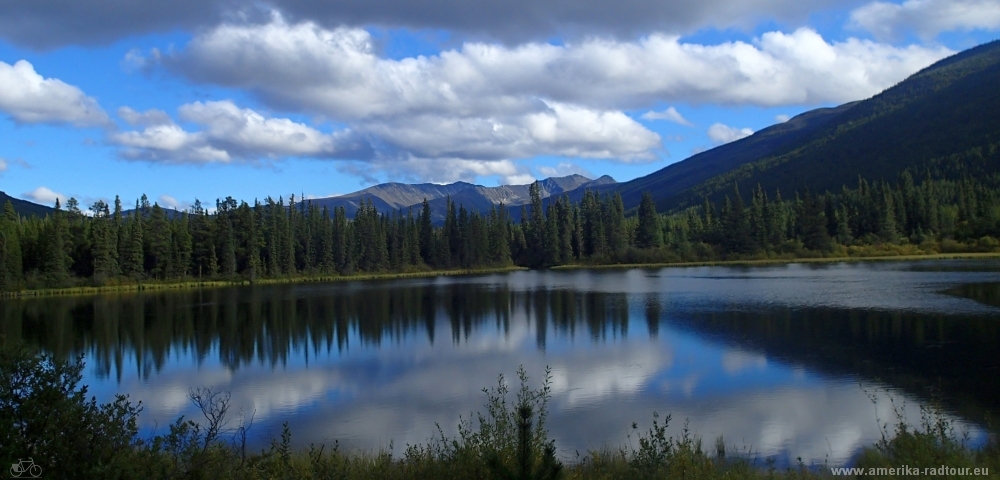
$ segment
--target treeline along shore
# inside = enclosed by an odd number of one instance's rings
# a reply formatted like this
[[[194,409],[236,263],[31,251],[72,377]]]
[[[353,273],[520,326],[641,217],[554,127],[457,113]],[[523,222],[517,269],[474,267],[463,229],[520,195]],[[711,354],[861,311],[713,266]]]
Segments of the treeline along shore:
[[[361,204],[352,220],[343,207],[331,211],[293,197],[250,204],[227,197],[211,212],[198,201],[186,212],[165,209],[143,197],[131,211],[124,211],[117,197],[113,206],[97,200],[85,214],[73,198],[43,218],[19,216],[8,201],[0,218],[0,292],[21,292],[40,289],[135,288],[145,285],[286,281],[362,276],[492,270],[516,267],[541,268],[568,265],[660,264],[702,262],[788,260],[803,258],[834,258],[1000,251],[1000,204],[995,175],[979,178],[968,176],[935,179],[928,170],[921,178],[905,170],[896,183],[859,179],[857,185],[819,194],[803,191],[769,193],[759,186],[746,194],[735,188],[720,200],[668,213],[658,213],[652,195],[646,192],[636,212],[626,212],[620,195],[586,192],[577,203],[565,196],[543,200],[537,183],[531,186],[531,203],[521,207],[519,220],[501,203],[483,214],[448,201],[444,225],[433,225],[429,203],[416,210],[378,212],[369,201]]]

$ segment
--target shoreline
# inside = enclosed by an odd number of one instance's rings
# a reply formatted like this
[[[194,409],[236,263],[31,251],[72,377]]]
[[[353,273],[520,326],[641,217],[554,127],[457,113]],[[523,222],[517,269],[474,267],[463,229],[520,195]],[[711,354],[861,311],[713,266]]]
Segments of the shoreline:
[[[552,270],[606,269],[658,268],[679,267],[726,266],[753,266],[782,265],[802,263],[845,263],[891,261],[939,260],[958,259],[1000,259],[1000,252],[970,252],[968,253],[956,253],[908,255],[891,255],[819,257],[781,258],[680,262],[649,263],[613,264],[570,264],[551,267]]]
[[[131,283],[101,286],[87,286],[24,290],[0,293],[0,298],[5,299],[105,294],[110,293],[130,293],[160,290],[184,290],[241,286],[319,283],[329,283],[349,281],[386,280],[408,278],[421,278],[488,274],[531,270],[526,267],[511,266],[476,269],[464,269],[346,275],[329,275],[264,278],[251,281],[247,279],[140,283]],[[966,259],[1000,259],[1000,252],[971,252],[967,253],[947,253],[912,255],[892,255],[780,258],[683,262],[613,264],[573,264],[554,266],[550,270],[619,269],[650,268],[672,268],[719,266],[755,266],[784,265],[802,263],[829,263]]]
[[[240,286],[277,285],[286,284],[329,283],[351,281],[386,280],[409,278],[423,278],[443,276],[454,276],[486,274],[528,270],[526,267],[511,266],[476,269],[463,269],[345,275],[328,275],[263,278],[252,281],[247,279],[229,280],[217,280],[141,283],[131,283],[101,286],[85,286],[58,288],[32,289],[0,293],[0,298],[9,299],[85,295],[93,295],[109,293],[131,293],[160,290],[186,290]]]

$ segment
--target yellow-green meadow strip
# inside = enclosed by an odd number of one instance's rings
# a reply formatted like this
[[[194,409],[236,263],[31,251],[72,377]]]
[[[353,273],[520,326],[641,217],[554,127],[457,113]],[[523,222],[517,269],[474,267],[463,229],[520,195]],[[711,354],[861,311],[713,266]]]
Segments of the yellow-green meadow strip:
[[[123,293],[162,290],[197,289],[238,286],[310,283],[325,283],[345,281],[374,280],[484,274],[527,270],[526,267],[511,266],[476,269],[435,270],[345,275],[308,275],[272,278],[221,280],[144,282],[97,286],[84,286],[44,289],[29,289],[13,292],[0,293],[0,298],[83,295],[110,293]],[[1000,258],[1000,252],[933,253],[923,254],[900,254],[894,251],[869,251],[861,255],[849,255],[837,254],[821,257],[798,257],[791,255],[773,258],[753,258],[749,259],[679,262],[612,264],[574,264],[555,266],[552,270],[654,268],[716,266],[758,266],[803,263],[825,263],[959,259],[979,259]]]
[[[52,296],[87,295],[110,293],[124,293],[161,290],[176,290],[214,288],[236,286],[338,282],[343,281],[375,280],[429,277],[502,273],[527,269],[523,267],[512,266],[474,269],[438,270],[347,275],[309,275],[273,278],[259,278],[252,281],[244,278],[231,280],[214,280],[170,282],[145,282],[98,286],[85,286],[45,289],[32,289],[0,293],[0,298],[8,298]]]
[[[772,258],[683,262],[645,263],[619,264],[573,264],[551,267],[555,270],[586,269],[620,269],[643,268],[688,267],[713,266],[753,266],[776,265],[803,263],[836,263],[882,261],[902,261],[925,260],[958,259],[977,259],[1000,258],[1000,252],[987,252],[985,253],[946,253],[942,254],[884,255],[849,256]]]

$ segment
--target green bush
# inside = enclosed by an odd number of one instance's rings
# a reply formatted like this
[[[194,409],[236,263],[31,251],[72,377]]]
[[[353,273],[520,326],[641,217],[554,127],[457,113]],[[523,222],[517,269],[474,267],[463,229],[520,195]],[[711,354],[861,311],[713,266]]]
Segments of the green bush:
[[[128,471],[139,446],[136,422],[140,407],[131,405],[126,396],[118,395],[114,402],[98,405],[93,397],[87,400],[87,387],[78,387],[83,366],[81,358],[74,363],[54,360],[51,356],[34,352],[20,345],[0,349],[0,458],[5,466],[30,457],[47,478],[120,478]]]
[[[401,459],[394,458],[390,449],[372,453],[341,453],[336,442],[331,448],[312,446],[306,451],[294,451],[288,425],[266,450],[247,452],[245,438],[251,422],[240,420],[235,428],[229,428],[229,394],[202,388],[193,390],[189,397],[204,417],[201,422],[179,418],[166,433],[144,441],[137,437],[136,420],[141,408],[120,395],[111,403],[100,405],[79,386],[82,360],[60,361],[19,346],[0,349],[0,459],[9,464],[31,457],[42,469],[42,478],[161,479],[368,479],[383,480],[420,478],[446,479],[548,480],[563,479],[653,479],[668,478],[709,479],[818,478],[826,475],[802,465],[778,472],[770,462],[764,470],[744,456],[727,457],[725,443],[720,436],[712,453],[704,450],[700,439],[684,428],[678,438],[666,436],[670,416],[661,419],[655,412],[651,429],[640,433],[636,424],[632,426],[638,446],[591,453],[566,467],[556,458],[554,441],[549,440],[545,425],[551,392],[551,372],[547,369],[540,389],[529,389],[526,371],[518,369],[520,386],[513,397],[502,375],[494,388],[484,390],[486,411],[460,420],[457,437],[448,438],[439,426],[436,437],[423,444],[408,445]],[[858,467],[909,466],[987,467],[1000,472],[1000,448],[994,438],[985,448],[972,449],[935,410],[925,410],[922,427],[910,428],[900,415],[893,435],[886,424],[882,440],[862,453]]]

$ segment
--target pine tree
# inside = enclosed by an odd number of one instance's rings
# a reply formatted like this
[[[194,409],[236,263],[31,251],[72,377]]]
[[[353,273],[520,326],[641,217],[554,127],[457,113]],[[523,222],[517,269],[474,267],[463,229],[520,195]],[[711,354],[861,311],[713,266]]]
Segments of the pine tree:
[[[614,196],[609,199],[604,209],[605,215],[606,241],[609,253],[614,259],[624,253],[628,243],[625,226],[624,207],[622,198],[619,192],[615,192]]]
[[[636,235],[636,246],[643,249],[658,248],[663,244],[662,231],[656,209],[655,202],[650,192],[643,192],[638,212],[638,225]]]
[[[737,185],[734,185],[734,198],[731,202],[728,194],[726,197],[726,208],[724,212],[721,216],[724,244],[726,251],[730,253],[743,254],[748,254],[753,252],[754,248],[749,222],[746,213],[743,201]]]
[[[116,238],[112,231],[112,220],[108,205],[104,202],[99,200],[91,206],[91,242],[93,265],[93,278],[95,283],[99,285],[118,275],[118,266]]]
[[[22,255],[19,230],[20,219],[11,203],[8,199],[5,203],[3,213],[0,217],[0,291],[14,290],[19,287],[22,276]]]
[[[527,247],[529,258],[529,265],[535,267],[543,265],[546,259],[546,252],[545,248],[546,236],[546,224],[544,214],[539,182],[536,181],[530,185],[529,190],[531,212],[528,224],[528,229],[526,233]]]
[[[421,255],[424,263],[428,265],[433,265],[435,256],[434,251],[434,245],[433,228],[431,216],[431,211],[428,200],[424,198],[422,204],[422,208],[419,220],[419,243]]]
[[[122,271],[123,275],[131,279],[138,280],[144,275],[143,224],[143,215],[140,209],[140,203],[136,202],[136,207],[131,216],[128,223],[128,235],[125,245],[125,255],[122,260]]]
[[[173,258],[171,264],[173,268],[172,277],[181,279],[185,278],[189,273],[193,248],[190,227],[189,214],[185,212],[181,214],[179,219],[171,224],[173,232],[171,236],[173,244],[172,250]]]
[[[796,217],[802,243],[808,249],[818,251],[826,251],[830,249],[831,245],[830,238],[827,232],[825,214],[822,207],[817,199],[807,189],[802,198],[800,209]]]
[[[560,248],[559,263],[564,264],[572,263],[574,257],[573,246],[573,234],[574,230],[571,204],[568,197],[564,196],[556,202],[557,223],[559,231],[558,235],[560,244]]]
[[[66,245],[69,238],[69,231],[65,213],[61,208],[59,199],[57,199],[53,213],[49,218],[49,224],[46,236],[48,240],[45,256],[45,260],[43,265],[46,285],[50,287],[62,287],[67,285],[69,281],[69,265],[72,259],[68,256]]]
[[[150,211],[149,220],[149,226],[146,245],[147,268],[153,278],[166,278],[172,270],[171,265],[172,260],[171,247],[172,243],[171,232],[165,212],[158,204],[154,204]]]

